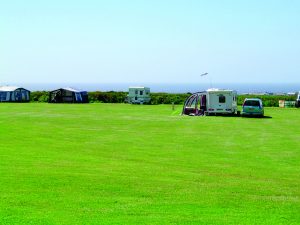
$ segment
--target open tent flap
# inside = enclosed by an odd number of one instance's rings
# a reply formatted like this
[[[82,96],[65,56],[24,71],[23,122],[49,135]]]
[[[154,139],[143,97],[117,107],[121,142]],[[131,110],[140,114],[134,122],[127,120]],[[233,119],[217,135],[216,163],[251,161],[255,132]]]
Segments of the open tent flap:
[[[29,92],[25,90],[23,90],[22,89],[21,94],[22,101],[29,101],[30,100],[29,97]]]
[[[77,92],[76,94],[75,92],[75,98],[77,102],[82,102],[82,98],[81,93]]]

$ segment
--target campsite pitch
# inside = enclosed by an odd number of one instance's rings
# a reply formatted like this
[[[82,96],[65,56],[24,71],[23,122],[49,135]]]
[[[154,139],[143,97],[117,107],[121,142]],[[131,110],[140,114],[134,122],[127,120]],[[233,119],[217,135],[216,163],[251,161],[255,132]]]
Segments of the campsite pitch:
[[[265,115],[273,118],[210,117],[197,117],[179,116],[182,107],[178,105],[176,111],[172,111],[170,105],[150,106],[115,104],[88,104],[84,105],[66,104],[0,104],[0,169],[1,173],[0,186],[0,224],[152,224],[273,224],[300,224],[300,110],[293,109],[265,108]]]

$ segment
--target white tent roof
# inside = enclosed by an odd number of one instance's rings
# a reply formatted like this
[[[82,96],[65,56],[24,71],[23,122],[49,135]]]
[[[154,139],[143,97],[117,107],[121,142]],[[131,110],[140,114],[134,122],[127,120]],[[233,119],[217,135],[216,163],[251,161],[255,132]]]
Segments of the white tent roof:
[[[73,92],[82,92],[82,91],[74,88],[68,87],[64,88],[61,89],[67,90]]]
[[[61,90],[64,90],[77,93],[83,92],[87,92],[79,89],[77,89],[70,87],[64,87],[66,88],[61,88],[50,91],[53,92],[63,89]]]
[[[128,88],[132,89],[151,89],[149,87],[139,86],[132,86]]]
[[[20,88],[21,87],[13,86],[0,86],[0,91],[11,92],[11,91],[15,91],[15,90]]]

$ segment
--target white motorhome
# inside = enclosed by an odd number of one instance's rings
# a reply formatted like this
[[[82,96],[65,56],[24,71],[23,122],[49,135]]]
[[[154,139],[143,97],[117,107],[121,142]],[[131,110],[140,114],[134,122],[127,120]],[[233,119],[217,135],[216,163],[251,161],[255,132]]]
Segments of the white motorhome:
[[[193,94],[186,100],[182,113],[184,115],[207,115],[228,114],[232,114],[232,115],[241,113],[237,109],[237,92],[233,90],[212,88],[202,92],[198,92]]]
[[[129,89],[127,97],[127,102],[129,103],[136,104],[140,104],[149,103],[151,99],[150,94],[150,88],[146,87],[129,87]]]

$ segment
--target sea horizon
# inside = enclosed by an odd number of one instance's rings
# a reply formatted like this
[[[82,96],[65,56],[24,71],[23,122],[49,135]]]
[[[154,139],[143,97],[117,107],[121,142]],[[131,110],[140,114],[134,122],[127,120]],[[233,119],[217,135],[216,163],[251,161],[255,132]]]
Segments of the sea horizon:
[[[191,93],[206,90],[210,88],[216,88],[236,90],[239,93],[289,93],[298,92],[300,89],[300,84],[284,83],[286,84],[272,83],[274,84],[259,83],[251,83],[247,84],[243,83],[216,83],[212,84],[202,83],[194,84],[196,83],[181,83],[183,84],[175,83],[151,83],[147,82],[143,83],[71,83],[15,83],[1,84],[0,86],[10,85],[15,86],[19,86],[27,89],[31,91],[48,91],[60,88],[69,87],[81,90],[90,91],[121,91],[125,92],[129,90],[127,89],[132,86],[143,86],[151,88],[151,92],[180,93]]]

